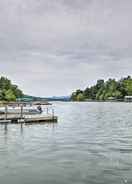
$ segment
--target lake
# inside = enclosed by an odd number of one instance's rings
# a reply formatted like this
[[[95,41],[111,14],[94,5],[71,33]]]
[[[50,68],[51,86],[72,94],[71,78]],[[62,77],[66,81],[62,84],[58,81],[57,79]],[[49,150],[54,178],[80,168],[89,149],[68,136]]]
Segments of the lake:
[[[58,124],[43,124],[23,125],[23,128],[19,125],[7,125],[9,126],[0,125],[0,184],[117,184],[132,183],[132,103],[88,102],[73,103],[71,102],[54,102],[55,111],[59,118]]]

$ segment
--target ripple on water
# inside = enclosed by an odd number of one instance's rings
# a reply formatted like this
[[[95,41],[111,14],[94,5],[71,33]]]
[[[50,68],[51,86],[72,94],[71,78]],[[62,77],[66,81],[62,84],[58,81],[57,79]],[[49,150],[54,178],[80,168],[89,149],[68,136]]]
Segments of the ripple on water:
[[[132,163],[132,128],[131,119],[132,113],[130,109],[132,109],[132,104],[120,103],[56,103],[54,105],[56,109],[56,112],[59,117],[59,121],[57,125],[52,124],[48,125],[31,125],[22,127],[18,125],[9,125],[6,127],[3,125],[0,126],[0,183],[5,184],[11,183],[16,184],[37,184],[49,183],[62,184],[81,184],[85,183],[92,184],[115,184],[132,183],[132,177],[131,173]]]

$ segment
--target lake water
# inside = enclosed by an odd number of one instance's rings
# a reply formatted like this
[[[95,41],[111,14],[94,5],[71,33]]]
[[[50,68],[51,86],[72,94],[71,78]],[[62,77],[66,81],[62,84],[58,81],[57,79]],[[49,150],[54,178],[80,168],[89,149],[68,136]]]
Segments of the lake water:
[[[9,126],[0,125],[0,184],[122,184],[127,183],[132,184],[132,103],[99,103],[95,102],[87,103],[55,102],[54,104],[56,113],[59,117],[58,124],[32,125],[25,125],[22,127],[19,125],[7,125]]]

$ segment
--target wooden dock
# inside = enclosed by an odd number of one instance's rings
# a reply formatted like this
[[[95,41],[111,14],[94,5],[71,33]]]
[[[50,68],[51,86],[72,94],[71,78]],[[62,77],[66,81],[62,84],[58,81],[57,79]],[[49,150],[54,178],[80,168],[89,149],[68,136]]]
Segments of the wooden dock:
[[[43,122],[41,123],[48,122],[57,122],[58,118],[58,117],[54,115],[54,110],[52,107],[51,112],[50,114],[48,107],[47,109],[46,107],[46,113],[38,114],[28,115],[30,114],[24,114],[23,111],[23,105],[20,106],[20,113],[14,114],[12,114],[8,113],[8,107],[6,104],[5,109],[5,110],[4,114],[0,114],[0,124],[12,123],[16,124],[17,123],[22,123],[20,124],[25,123],[25,124],[32,123],[38,123]]]
[[[19,117],[21,116],[8,115],[6,119],[5,118],[5,117],[0,115],[0,124],[7,123],[15,123],[13,124],[20,123],[32,123],[47,122],[57,122],[57,118],[58,120],[57,116],[48,115],[44,115],[38,116],[34,115]]]

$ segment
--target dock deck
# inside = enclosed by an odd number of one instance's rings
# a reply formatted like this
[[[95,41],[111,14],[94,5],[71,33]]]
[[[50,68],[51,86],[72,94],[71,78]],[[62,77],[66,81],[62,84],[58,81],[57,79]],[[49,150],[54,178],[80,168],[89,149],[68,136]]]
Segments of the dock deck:
[[[7,123],[31,123],[46,122],[57,122],[57,118],[58,120],[57,116],[47,115],[42,115],[40,116],[36,115],[38,116],[34,115],[29,115],[21,117],[20,116],[8,115],[6,119],[5,118],[3,115],[0,115],[0,124]]]
[[[0,124],[9,123],[32,123],[47,122],[57,122],[58,118],[58,117],[54,115],[54,110],[52,107],[51,112],[50,114],[48,107],[46,108],[46,112],[41,114],[34,114],[30,115],[28,114],[24,114],[23,109],[23,105],[20,106],[20,113],[13,114],[12,112],[12,114],[8,112],[8,107],[6,104],[4,114],[0,114]]]

